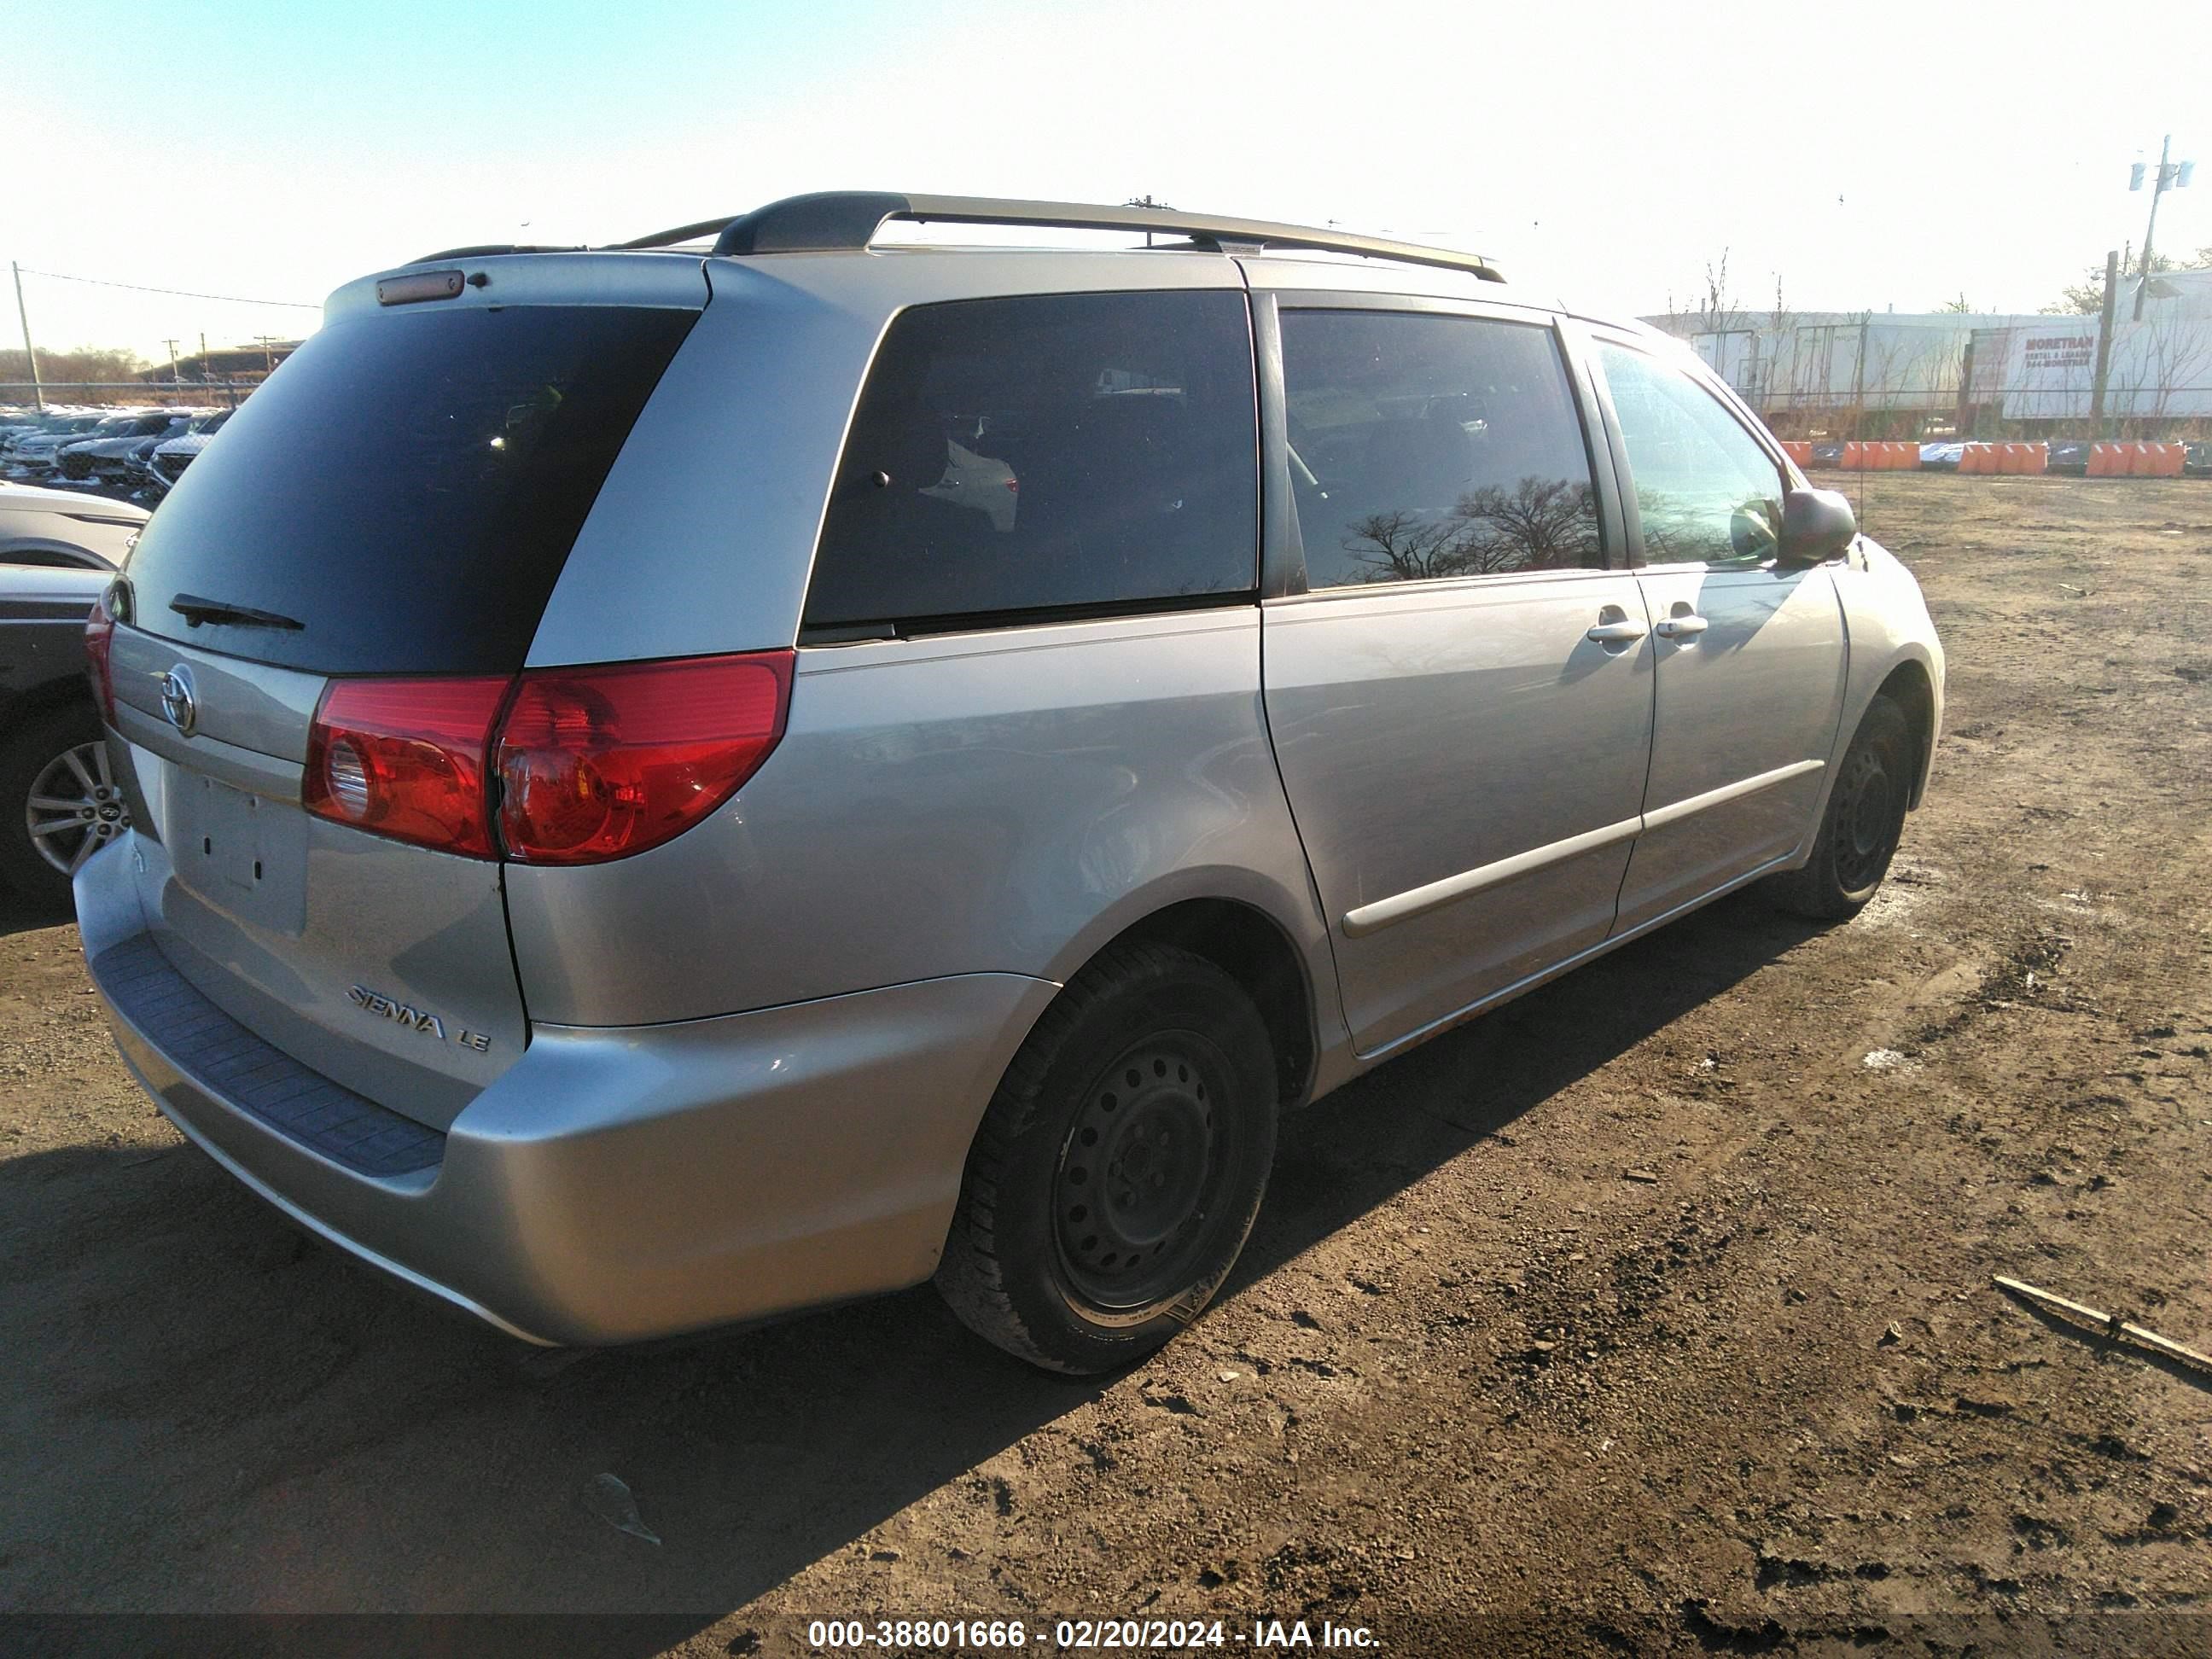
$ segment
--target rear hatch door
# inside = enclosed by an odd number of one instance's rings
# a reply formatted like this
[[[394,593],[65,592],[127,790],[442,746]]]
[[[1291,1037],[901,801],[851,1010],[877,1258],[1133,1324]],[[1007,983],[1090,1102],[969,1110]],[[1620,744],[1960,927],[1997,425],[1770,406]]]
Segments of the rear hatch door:
[[[368,283],[334,297],[328,321],[257,391],[179,481],[143,532],[118,585],[112,658],[116,717],[142,839],[129,853],[150,927],[170,963],[219,1007],[302,1063],[386,1107],[440,1128],[523,1051],[529,1027],[507,933],[501,865],[493,858],[374,835],[301,804],[315,711],[337,681],[492,681],[519,671],[568,550],[643,406],[708,297],[697,262],[652,255],[483,261],[487,278],[429,303],[379,304]]]

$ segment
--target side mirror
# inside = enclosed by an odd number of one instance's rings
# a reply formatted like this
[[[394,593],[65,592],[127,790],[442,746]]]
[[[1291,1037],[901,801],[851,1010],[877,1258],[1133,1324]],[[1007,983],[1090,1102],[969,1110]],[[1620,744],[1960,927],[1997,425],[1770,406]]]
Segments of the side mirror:
[[[1785,497],[1777,558],[1784,565],[1808,566],[1823,562],[1843,553],[1859,532],[1855,514],[1847,497],[1837,491],[1806,489],[1790,490]]]

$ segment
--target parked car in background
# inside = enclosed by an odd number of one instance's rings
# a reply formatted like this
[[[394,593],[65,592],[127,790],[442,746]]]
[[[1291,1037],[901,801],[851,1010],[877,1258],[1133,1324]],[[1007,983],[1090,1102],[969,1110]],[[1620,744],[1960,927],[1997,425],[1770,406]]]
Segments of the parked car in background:
[[[2185,447],[2184,473],[2189,477],[2212,477],[2212,442],[2202,441],[2189,441]]]
[[[182,434],[195,411],[156,410],[112,417],[88,437],[60,446],[56,456],[56,470],[63,479],[72,482],[118,479],[129,475],[131,455],[143,444]]]
[[[1943,441],[1927,442],[1920,445],[1919,465],[1923,471],[1956,471],[1960,464],[1965,446],[1963,441]]]
[[[155,446],[149,460],[149,470],[157,488],[163,489],[172,487],[235,411],[226,409],[204,413],[195,418],[183,434],[165,439]]]
[[[113,574],[104,568],[36,566],[0,562],[0,880],[37,902],[58,905],[67,901],[70,876],[93,853],[118,837],[129,827],[129,808],[112,772],[87,670],[84,648],[85,618]],[[5,513],[7,491],[0,486],[0,515]]]
[[[93,414],[76,414],[55,416],[17,429],[0,460],[12,471],[40,476],[52,469],[56,452],[64,445],[92,436],[108,416]]]
[[[108,412],[94,418],[84,431],[64,431],[29,436],[20,441],[11,459],[13,470],[30,475],[38,482],[64,481],[69,475],[61,464],[64,454],[79,447],[125,434],[154,412],[143,409]],[[88,475],[88,461],[76,467],[80,477]]]
[[[109,570],[120,564],[132,540],[148,520],[147,510],[132,504],[106,500],[81,493],[27,486],[0,480],[0,564],[58,566]]]
[[[2054,439],[2048,441],[2045,456],[2045,473],[2079,476],[2086,475],[2093,442],[2089,440]]]
[[[463,249],[350,283],[157,511],[87,632],[112,758],[137,826],[77,870],[80,934],[127,1062],[181,1131],[289,1215],[381,1268],[531,1340],[602,1345],[935,1282],[972,1329],[1041,1367],[1091,1373],[1134,1362],[1197,1318],[1237,1261],[1268,1183],[1279,1116],[1528,989],[1753,881],[1802,915],[1838,921],[1873,898],[1927,777],[1942,708],[1943,656],[1915,581],[1679,342],[1516,293],[1480,258],[1301,228],[1138,209],[832,192],[718,222],[590,253]],[[1188,238],[1170,247],[870,249],[884,220],[925,218]]]

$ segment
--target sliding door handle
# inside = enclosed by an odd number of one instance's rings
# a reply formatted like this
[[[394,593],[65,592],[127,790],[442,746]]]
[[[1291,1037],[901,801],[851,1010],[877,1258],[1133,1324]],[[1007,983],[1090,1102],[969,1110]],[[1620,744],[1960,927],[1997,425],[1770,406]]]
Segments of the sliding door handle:
[[[1657,623],[1655,630],[1660,637],[1672,640],[1692,638],[1706,631],[1710,623],[1707,618],[1693,613],[1670,617]]]
[[[1604,644],[1632,642],[1643,637],[1648,630],[1643,623],[1623,620],[1600,623],[1589,628],[1585,636],[1589,641]]]

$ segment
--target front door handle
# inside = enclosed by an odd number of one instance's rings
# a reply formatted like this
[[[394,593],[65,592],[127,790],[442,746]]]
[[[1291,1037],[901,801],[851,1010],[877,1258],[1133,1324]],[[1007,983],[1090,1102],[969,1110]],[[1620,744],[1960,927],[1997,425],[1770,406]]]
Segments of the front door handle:
[[[1586,639],[1603,644],[1632,642],[1643,637],[1648,630],[1642,623],[1625,620],[1598,623],[1586,630]]]
[[[1693,637],[1705,632],[1709,625],[1708,618],[1692,613],[1671,617],[1659,622],[1656,626],[1656,631],[1661,637],[1672,640]]]

